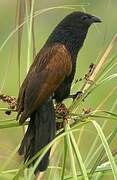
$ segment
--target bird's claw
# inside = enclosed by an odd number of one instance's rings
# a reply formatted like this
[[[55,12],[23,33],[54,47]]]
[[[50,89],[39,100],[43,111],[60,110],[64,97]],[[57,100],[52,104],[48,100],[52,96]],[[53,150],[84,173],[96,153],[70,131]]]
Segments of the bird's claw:
[[[71,99],[75,100],[77,96],[77,98],[78,98],[82,96],[83,92],[82,91],[78,91],[76,94],[70,95],[69,94],[69,98],[73,98]]]

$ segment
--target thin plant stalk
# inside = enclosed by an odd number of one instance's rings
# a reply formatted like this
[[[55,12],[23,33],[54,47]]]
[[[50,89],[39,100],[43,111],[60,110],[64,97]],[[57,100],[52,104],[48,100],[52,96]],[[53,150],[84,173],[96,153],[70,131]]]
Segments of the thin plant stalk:
[[[28,46],[27,59],[27,72],[28,72],[31,62],[30,63],[31,55],[31,46],[32,42],[31,44],[32,36],[32,32],[33,18],[34,8],[35,0],[32,0],[31,8],[30,17],[29,29],[28,34]]]

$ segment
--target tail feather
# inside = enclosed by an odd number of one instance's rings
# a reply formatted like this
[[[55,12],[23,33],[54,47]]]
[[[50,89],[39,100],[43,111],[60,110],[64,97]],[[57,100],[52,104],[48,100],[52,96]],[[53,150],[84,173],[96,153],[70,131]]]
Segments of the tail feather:
[[[55,113],[53,104],[52,99],[48,99],[43,105],[39,107],[39,109],[32,114],[30,120],[28,128],[20,146],[19,151],[18,151],[20,155],[22,155],[24,154],[25,161],[28,159],[30,159],[39,151],[51,141],[55,136]],[[49,161],[50,150],[48,150],[48,151],[43,158],[39,164],[35,172],[47,170],[46,169],[48,165]],[[33,165],[35,162],[34,160]]]
[[[21,143],[20,147],[18,151],[19,155],[23,155],[26,154],[26,153],[30,146],[32,141],[34,140],[34,137],[35,131],[32,119],[31,119],[28,126],[27,130]]]

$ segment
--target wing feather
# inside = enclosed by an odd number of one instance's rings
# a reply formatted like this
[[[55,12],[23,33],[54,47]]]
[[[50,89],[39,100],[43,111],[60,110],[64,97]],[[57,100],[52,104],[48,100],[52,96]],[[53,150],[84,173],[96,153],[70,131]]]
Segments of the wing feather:
[[[70,74],[72,68],[71,59],[70,55],[64,45],[60,44],[56,44],[53,46],[45,49],[45,48],[37,55],[34,62],[31,67],[27,76],[22,85],[19,93],[18,102],[18,109],[19,113],[21,113],[19,122],[22,123],[44,102],[48,97],[53,95],[54,92],[60,84],[64,79],[64,78]]]

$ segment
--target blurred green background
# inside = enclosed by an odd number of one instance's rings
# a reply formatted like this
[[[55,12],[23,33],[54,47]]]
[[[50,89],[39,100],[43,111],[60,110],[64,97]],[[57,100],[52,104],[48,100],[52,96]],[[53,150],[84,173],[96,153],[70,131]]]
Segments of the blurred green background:
[[[41,1],[36,0],[35,11],[37,11],[40,9],[56,6],[69,5],[83,5],[75,7],[75,10],[83,11],[99,16],[102,20],[102,23],[100,24],[93,25],[90,29],[85,42],[84,46],[80,52],[78,58],[77,71],[75,79],[82,77],[87,73],[90,64],[98,61],[104,52],[107,46],[117,31],[117,0],[78,0],[45,0]],[[5,46],[0,52],[0,89],[1,93],[7,94],[13,96],[17,96],[19,87],[18,86],[18,64],[17,51],[18,53],[17,44],[17,33],[15,33],[10,39]],[[74,10],[66,9],[55,9],[44,13],[40,15],[35,18],[35,27],[34,25],[35,35],[36,51],[38,52],[55,26],[64,16],[68,14]],[[15,28],[16,14],[16,8],[17,0],[0,0],[0,47],[14,29]],[[7,129],[0,130],[0,165],[4,162],[19,143],[22,137],[22,128],[11,128]],[[83,105],[85,107],[90,107],[94,110],[108,94],[117,83],[117,78],[98,88],[87,98]],[[25,23],[24,29],[21,50],[22,48],[21,57],[21,81],[23,80],[26,74],[26,66],[28,42],[27,26]],[[94,139],[96,132],[93,127],[89,127],[92,134],[89,135],[88,131],[84,133],[80,142],[80,149],[83,155],[84,160],[87,153]],[[113,104],[117,98],[117,89],[113,94],[103,106],[102,109],[110,110]],[[106,136],[110,133],[112,128],[116,126],[115,122],[109,121],[104,131]],[[15,118],[15,114],[8,116],[1,112],[0,113],[0,120]],[[19,163],[19,162],[16,156],[12,161],[12,163],[9,169],[16,167]],[[82,87],[82,82],[74,86],[72,92],[74,92]],[[117,50],[117,44],[110,56],[111,58],[116,54]],[[109,73],[111,74],[117,72],[117,66]],[[7,107],[7,104],[0,102],[0,107]],[[117,144],[117,140],[112,145],[114,148]],[[114,112],[117,113],[117,105]],[[98,122],[101,124],[104,120]]]

